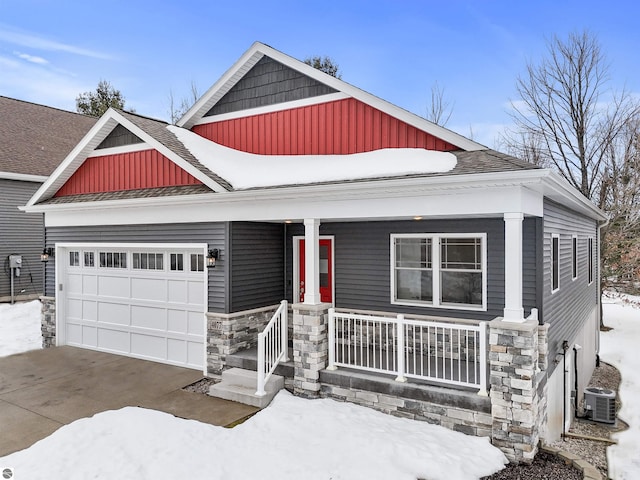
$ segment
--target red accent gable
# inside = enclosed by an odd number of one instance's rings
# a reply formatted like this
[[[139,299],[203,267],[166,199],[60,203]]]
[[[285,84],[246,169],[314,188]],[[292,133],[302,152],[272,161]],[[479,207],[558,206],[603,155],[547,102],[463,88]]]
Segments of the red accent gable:
[[[192,130],[203,137],[228,147],[247,152],[266,155],[292,155],[313,154],[317,155],[358,153],[385,148],[424,148],[429,150],[450,151],[459,149],[455,146],[353,98],[341,100],[286,110],[273,112],[194,126]]]
[[[196,185],[202,183],[156,150],[144,150],[141,151],[87,158],[80,167],[55,194],[56,197],[80,194],[108,192],[172,186]]]

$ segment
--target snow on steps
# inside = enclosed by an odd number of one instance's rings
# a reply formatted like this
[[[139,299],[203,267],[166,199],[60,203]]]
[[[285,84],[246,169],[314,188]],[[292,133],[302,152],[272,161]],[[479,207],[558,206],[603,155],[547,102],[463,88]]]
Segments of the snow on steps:
[[[257,372],[238,368],[231,368],[222,372],[222,381],[210,387],[208,395],[245,404],[261,408],[266,407],[280,390],[284,388],[284,377],[275,375],[272,375],[265,386],[266,395],[261,397],[256,395],[257,385]]]

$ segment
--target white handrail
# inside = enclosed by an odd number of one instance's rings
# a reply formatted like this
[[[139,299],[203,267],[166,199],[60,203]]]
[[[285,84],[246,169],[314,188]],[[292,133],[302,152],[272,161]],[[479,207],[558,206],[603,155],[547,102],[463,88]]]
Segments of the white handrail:
[[[335,369],[339,366],[396,375],[396,380],[402,382],[408,377],[461,386],[478,388],[478,395],[487,395],[487,324],[482,321],[475,325],[421,320],[410,320],[401,315],[390,317],[345,313],[339,313],[330,308],[328,331],[328,369]]]
[[[262,332],[258,334],[257,379],[257,396],[263,396],[267,393],[264,388],[270,377],[280,362],[288,362],[288,303],[284,299]]]

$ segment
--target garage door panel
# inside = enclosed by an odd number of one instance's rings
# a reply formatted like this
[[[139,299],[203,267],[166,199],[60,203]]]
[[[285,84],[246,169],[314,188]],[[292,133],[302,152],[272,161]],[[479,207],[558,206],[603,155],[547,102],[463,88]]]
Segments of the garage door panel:
[[[97,346],[102,349],[124,353],[130,353],[129,332],[101,328],[98,331]]]
[[[187,344],[185,341],[168,338],[167,342],[168,356],[169,361],[186,364],[188,361],[188,353]]]
[[[130,281],[128,277],[122,276],[100,276],[98,279],[98,295],[103,296],[129,299],[131,295],[130,290]]]
[[[131,333],[131,354],[154,358],[167,358],[166,345],[166,338],[143,334]]]
[[[167,330],[170,332],[183,333],[187,333],[188,329],[188,322],[187,318],[188,316],[186,311],[180,311],[171,309],[167,311],[168,321]]]
[[[166,281],[163,279],[137,278],[131,278],[131,296],[132,300],[144,300],[159,301],[166,302]]]
[[[131,308],[131,326],[146,328],[163,331],[167,331],[167,312],[165,308],[158,308],[133,305]]]
[[[63,274],[63,288],[59,291],[63,298],[64,310],[62,330],[65,334],[64,343],[193,368],[201,369],[204,361],[204,332],[206,303],[205,272],[190,272],[187,262],[184,270],[170,270],[169,254],[177,252],[175,248],[163,250],[157,246],[144,245],[134,248],[115,247],[122,260],[117,268],[107,264],[103,266],[97,262],[85,261],[86,253],[93,250],[95,259],[107,247],[103,245],[83,246],[79,264],[67,266]],[[164,255],[163,268],[154,269],[142,262],[134,264],[133,252],[151,255]],[[201,250],[185,248],[182,253],[187,259],[191,253],[201,253]]]
[[[98,321],[101,323],[124,325],[130,325],[130,306],[126,304],[107,302],[98,302]]]
[[[80,296],[83,292],[82,288],[83,284],[83,276],[80,274],[73,273],[67,275],[66,290],[68,294],[72,295],[76,294]]]
[[[178,303],[188,303],[187,284],[184,280],[173,280],[169,279],[167,287],[167,298],[169,302]]]

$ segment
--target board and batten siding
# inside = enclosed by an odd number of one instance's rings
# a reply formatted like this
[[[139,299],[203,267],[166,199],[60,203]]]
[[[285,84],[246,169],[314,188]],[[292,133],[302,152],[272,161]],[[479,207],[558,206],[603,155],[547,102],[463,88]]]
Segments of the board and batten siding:
[[[543,287],[543,314],[541,318],[550,325],[549,334],[549,359],[562,352],[562,343],[565,339],[571,343],[598,304],[597,266],[598,232],[596,221],[578,214],[555,202],[545,198],[544,207],[544,231],[543,248],[544,252]],[[559,289],[552,294],[551,279],[551,244],[553,234],[559,235]],[[594,276],[592,284],[588,283],[588,237],[594,240],[593,257]],[[577,235],[577,278],[572,280],[572,237]],[[551,361],[549,367],[552,371],[555,366]]]
[[[277,304],[284,299],[284,228],[282,224],[241,222],[231,222],[230,227],[230,261],[229,270],[231,279],[229,288],[230,304],[230,312],[237,312]]]
[[[31,295],[38,295],[43,293],[43,268],[40,258],[44,245],[44,226],[43,215],[38,213],[27,213],[20,211],[17,207],[26,205],[35,192],[42,185],[39,183],[4,179],[0,179],[0,259],[2,263],[2,274],[0,274],[0,301],[10,301],[10,276],[8,256],[12,254],[22,255],[23,265],[20,276],[14,279],[14,292],[16,296]]]
[[[211,248],[218,248],[220,252],[220,257],[214,269],[208,269],[208,311],[227,314],[227,298],[226,287],[228,283],[226,266],[228,247],[227,224],[223,222],[211,223],[162,224],[140,225],[52,227],[46,227],[46,246],[53,248],[56,243],[139,243],[143,244],[164,243],[206,243]],[[55,296],[55,258],[47,262],[46,273],[45,295]]]
[[[331,223],[320,224],[320,235],[334,235],[335,291],[335,307],[483,320],[490,320],[503,315],[504,303],[504,220],[500,218],[476,219]],[[408,233],[487,233],[487,311],[453,309],[391,304],[390,259],[390,235]],[[523,257],[524,273],[523,299],[526,315],[535,306],[538,293],[535,266],[538,262],[536,251],[537,219],[527,218],[524,222],[523,230],[525,237],[523,243],[524,253]],[[287,265],[293,265],[292,236],[305,235],[302,225],[290,225],[287,237]],[[292,301],[292,267],[287,268],[287,300]]]

